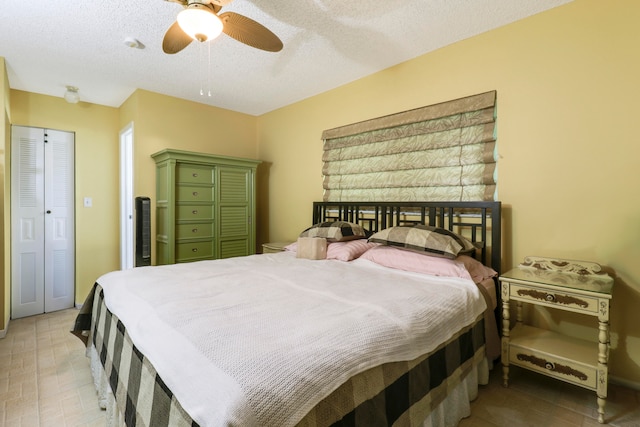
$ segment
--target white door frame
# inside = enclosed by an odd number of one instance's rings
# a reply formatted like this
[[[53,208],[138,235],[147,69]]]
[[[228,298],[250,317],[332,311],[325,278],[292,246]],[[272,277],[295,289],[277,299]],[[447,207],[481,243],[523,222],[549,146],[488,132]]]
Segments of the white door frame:
[[[120,248],[121,270],[129,269],[134,267],[134,241],[135,237],[134,228],[134,207],[133,184],[133,152],[134,134],[133,122],[131,122],[120,131],[120,237]]]

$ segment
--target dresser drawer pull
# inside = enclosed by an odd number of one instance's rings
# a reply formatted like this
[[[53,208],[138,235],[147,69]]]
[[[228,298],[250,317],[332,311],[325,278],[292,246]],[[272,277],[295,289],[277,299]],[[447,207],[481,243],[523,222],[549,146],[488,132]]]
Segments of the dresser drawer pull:
[[[195,177],[193,178],[198,177],[198,173],[192,173],[192,176]]]
[[[555,300],[555,295],[551,294],[546,294],[545,299],[549,302],[554,302]]]
[[[548,370],[553,371],[555,370],[555,366],[554,363],[550,362],[546,362],[545,364],[545,368]]]
[[[192,213],[193,215],[197,215],[198,214],[198,210],[193,210]]]
[[[194,233],[197,233],[198,232],[198,228],[196,228],[192,229],[193,234]]]
[[[195,197],[199,196],[198,195],[198,192],[196,191],[195,191],[191,194]]]
[[[193,253],[198,252],[198,248],[192,248],[192,252],[195,252]]]

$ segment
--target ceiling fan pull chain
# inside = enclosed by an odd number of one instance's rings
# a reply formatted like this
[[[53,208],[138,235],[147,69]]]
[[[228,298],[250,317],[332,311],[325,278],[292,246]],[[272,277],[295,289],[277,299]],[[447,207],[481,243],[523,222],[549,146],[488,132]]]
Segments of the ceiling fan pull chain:
[[[204,43],[200,43],[198,59],[199,65],[199,69],[203,71],[203,56],[204,54],[202,44]],[[204,96],[204,76],[201,75],[200,94],[202,96]]]
[[[207,41],[208,47],[208,70],[207,74],[208,88],[208,96],[211,97],[211,41],[209,41],[208,43]]]

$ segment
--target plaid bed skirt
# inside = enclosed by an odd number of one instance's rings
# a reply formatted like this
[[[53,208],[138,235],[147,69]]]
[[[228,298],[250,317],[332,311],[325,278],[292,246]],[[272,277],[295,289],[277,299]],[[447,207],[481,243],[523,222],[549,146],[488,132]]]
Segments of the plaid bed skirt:
[[[298,427],[347,426],[415,426],[422,425],[433,409],[445,399],[449,391],[461,383],[464,379],[484,357],[485,339],[482,315],[476,323],[465,329],[431,353],[410,361],[389,363],[366,371],[350,379],[317,405],[298,423]],[[105,307],[102,287],[95,284],[75,322],[72,332],[89,345],[93,344],[99,356],[118,408],[128,427],[199,426],[184,410],[147,359],[133,344],[122,322]]]

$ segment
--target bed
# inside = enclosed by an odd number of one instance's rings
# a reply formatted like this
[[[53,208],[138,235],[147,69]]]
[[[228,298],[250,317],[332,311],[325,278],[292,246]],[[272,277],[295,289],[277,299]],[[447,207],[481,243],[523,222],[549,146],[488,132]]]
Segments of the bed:
[[[500,202],[345,203],[315,202],[311,228],[301,231],[301,238],[285,252],[175,265],[146,267],[108,273],[98,279],[82,307],[72,331],[85,342],[101,406],[106,409],[107,425],[146,426],[441,426],[456,425],[461,418],[469,415],[469,401],[476,396],[479,383],[486,382],[491,364],[499,354],[496,321],[497,297],[494,280],[500,270]],[[323,260],[303,255],[303,243],[329,240]],[[422,245],[411,238],[447,236],[447,246]]]

